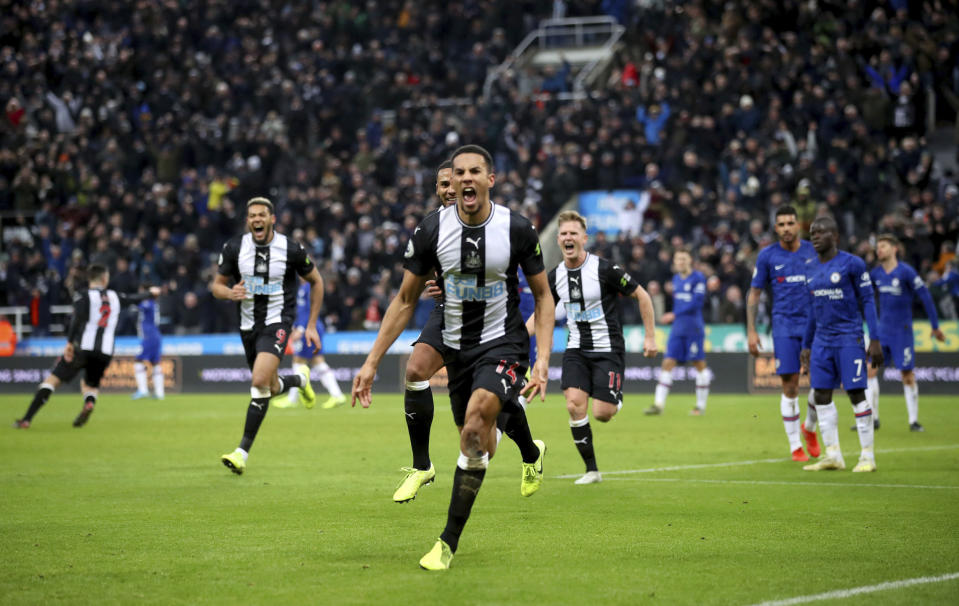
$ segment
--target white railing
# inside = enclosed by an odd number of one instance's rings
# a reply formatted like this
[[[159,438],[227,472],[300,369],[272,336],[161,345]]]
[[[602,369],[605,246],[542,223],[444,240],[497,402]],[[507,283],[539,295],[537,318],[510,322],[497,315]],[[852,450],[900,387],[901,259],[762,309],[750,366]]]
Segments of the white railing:
[[[625,32],[625,28],[610,16],[593,16],[562,19],[550,19],[541,21],[538,27],[526,36],[501,64],[488,72],[483,89],[483,98],[489,100],[494,82],[509,70],[521,62],[529,49],[536,44],[537,51],[548,50],[572,50],[586,46],[595,47],[600,53],[580,69],[573,81],[573,91],[566,96],[582,95],[590,77],[601,61],[605,62],[612,54],[613,47]]]
[[[25,306],[7,306],[5,307],[0,307],[0,315],[6,316],[11,320],[17,340],[20,341],[27,335],[33,332],[33,326],[26,320],[31,310]],[[69,322],[69,317],[73,309],[72,305],[52,305],[50,308],[51,315],[54,320],[50,326],[50,332],[55,334],[64,332]],[[56,321],[59,316],[60,321]]]

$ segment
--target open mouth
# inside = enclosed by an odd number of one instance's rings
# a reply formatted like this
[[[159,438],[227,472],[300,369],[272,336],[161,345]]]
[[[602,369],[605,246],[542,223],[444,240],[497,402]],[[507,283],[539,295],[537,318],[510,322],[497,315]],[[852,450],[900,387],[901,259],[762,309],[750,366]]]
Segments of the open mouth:
[[[575,251],[575,244],[572,242],[568,242],[564,243],[563,248],[564,252],[571,253]]]
[[[462,189],[462,194],[464,202],[471,203],[475,201],[477,197],[476,190],[471,187],[466,187]]]
[[[255,237],[260,238],[265,237],[266,230],[266,226],[262,225],[256,226],[255,224],[252,228],[252,232]]]

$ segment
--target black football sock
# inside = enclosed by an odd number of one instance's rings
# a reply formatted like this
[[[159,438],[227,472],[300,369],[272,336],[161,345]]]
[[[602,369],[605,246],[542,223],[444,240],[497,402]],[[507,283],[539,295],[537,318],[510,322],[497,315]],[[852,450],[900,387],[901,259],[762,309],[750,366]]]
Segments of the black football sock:
[[[40,387],[35,394],[29,406],[28,410],[22,419],[25,421],[31,421],[34,416],[38,411],[48,400],[53,391],[53,390],[48,387]]]
[[[252,398],[248,407],[243,436],[238,447],[248,453],[251,448],[261,424],[266,414],[269,404],[270,397],[264,398]]]
[[[501,413],[497,419],[497,424],[504,433],[518,445],[523,462],[528,464],[535,463],[539,456],[539,449],[533,440],[525,411],[520,405],[511,408],[508,413]]]
[[[571,426],[571,431],[575,445],[586,466],[586,471],[597,471],[598,469],[595,457],[593,445],[593,438],[590,423],[587,421],[584,425],[578,426]]]
[[[287,393],[291,388],[299,388],[303,386],[302,378],[299,374],[295,373],[286,377],[278,377],[279,387],[277,394]]]
[[[413,458],[413,467],[422,470],[430,469],[431,461],[429,451],[430,432],[434,414],[434,405],[431,389],[428,387],[422,390],[413,390],[406,388],[404,396],[404,403],[405,415],[410,441]]]
[[[459,538],[469,517],[471,509],[484,479],[486,469],[464,470],[457,466],[454,475],[452,493],[446,526],[439,538],[449,545],[452,552],[457,550]]]

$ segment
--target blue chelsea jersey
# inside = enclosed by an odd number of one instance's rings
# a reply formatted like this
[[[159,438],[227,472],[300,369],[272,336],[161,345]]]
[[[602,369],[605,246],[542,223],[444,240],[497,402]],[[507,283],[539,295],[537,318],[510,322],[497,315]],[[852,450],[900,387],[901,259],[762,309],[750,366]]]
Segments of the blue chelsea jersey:
[[[763,289],[769,284],[772,294],[772,333],[774,338],[803,336],[808,314],[808,296],[805,285],[805,275],[808,264],[816,261],[816,252],[811,243],[801,239],[797,252],[788,251],[778,242],[762,249],[757,258],[751,283],[752,288]]]
[[[814,332],[814,339],[808,327],[804,346],[808,346],[811,339],[814,347],[864,345],[864,338],[862,326],[864,314],[871,335],[877,336],[876,315],[872,283],[865,262],[859,257],[843,251],[838,251],[837,255],[824,263],[820,263],[818,258],[807,265],[806,285],[812,299],[812,315],[808,324]]]
[[[154,299],[145,299],[137,305],[139,313],[138,331],[141,338],[158,334],[159,332],[159,309]]]
[[[899,261],[895,268],[887,273],[881,264],[869,273],[878,293],[879,315],[879,328],[880,340],[885,335],[891,335],[904,330],[912,331],[912,312],[914,296],[918,296],[922,302],[929,317],[932,328],[938,328],[938,320],[934,303],[929,292],[921,278],[910,265]]]
[[[673,276],[672,282],[673,286],[673,312],[675,317],[670,334],[685,335],[696,335],[704,332],[703,308],[705,300],[706,284],[705,276],[700,271],[692,271],[685,279],[678,273]]]

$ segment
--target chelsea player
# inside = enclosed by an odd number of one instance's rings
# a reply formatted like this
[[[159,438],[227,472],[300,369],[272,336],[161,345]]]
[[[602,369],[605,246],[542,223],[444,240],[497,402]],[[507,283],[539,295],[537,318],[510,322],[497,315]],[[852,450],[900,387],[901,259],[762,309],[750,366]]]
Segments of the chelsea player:
[[[161,365],[162,338],[159,328],[159,309],[154,298],[149,298],[140,302],[137,307],[139,314],[138,331],[141,341],[141,352],[136,356],[134,366],[134,374],[138,390],[130,397],[135,400],[148,397],[150,393],[148,388],[147,371],[144,362],[149,362],[152,367],[154,398],[162,400],[164,396],[164,377]]]
[[[325,409],[331,409],[345,404],[347,399],[340,388],[336,379],[335,372],[327,363],[323,354],[323,339],[325,335],[325,326],[322,318],[317,319],[316,328],[320,341],[320,347],[315,347],[306,340],[305,329],[309,320],[310,308],[310,284],[302,280],[296,294],[297,310],[291,340],[294,344],[293,367],[295,373],[308,364],[311,366],[310,373],[318,375],[320,382],[331,396],[321,406]],[[276,405],[281,408],[296,406],[299,400],[299,390],[289,390],[285,403],[282,398],[277,398]],[[311,409],[314,405],[315,399],[304,398],[304,406]]]
[[[807,263],[815,260],[816,252],[811,243],[798,237],[799,227],[796,210],[790,205],[779,207],[775,214],[775,231],[780,241],[761,250],[757,258],[747,299],[747,341],[749,352],[758,357],[761,347],[759,336],[756,330],[756,319],[761,292],[769,285],[772,293],[772,334],[776,373],[780,376],[782,385],[781,414],[793,461],[804,462],[819,456],[820,450],[815,430],[817,421],[812,390],[809,394],[806,427],[800,424],[800,413],[798,401],[800,362],[799,357],[808,314],[805,274]],[[801,429],[810,455],[803,450],[800,439]]]
[[[878,324],[871,279],[864,261],[857,256],[837,249],[838,228],[833,217],[825,216],[814,220],[810,229],[810,238],[819,258],[807,265],[806,284],[812,298],[801,355],[801,368],[809,370],[823,442],[827,453],[819,462],[804,466],[804,470],[813,471],[846,469],[838,438],[838,413],[832,398],[833,390],[841,386],[846,390],[854,409],[862,454],[853,472],[871,472],[876,470],[872,413],[865,395],[867,368],[869,361],[876,367],[883,364],[883,353],[878,334]],[[863,316],[869,330],[868,360],[864,349]]]
[[[655,390],[653,405],[643,412],[647,415],[658,415],[662,413],[673,381],[672,370],[679,363],[691,362],[695,368],[696,404],[689,414],[699,417],[705,413],[711,376],[705,360],[703,307],[705,302],[706,280],[702,273],[692,268],[692,256],[688,250],[678,249],[674,252],[673,263],[676,273],[672,278],[674,304],[673,311],[662,315],[661,322],[673,324],[667,343],[667,350],[662,364],[657,386]]]
[[[897,238],[890,234],[882,234],[877,238],[876,253],[879,264],[869,273],[878,292],[879,314],[879,333],[884,359],[891,360],[901,374],[910,430],[918,433],[925,430],[918,420],[918,387],[913,369],[915,365],[912,308],[914,297],[918,296],[924,307],[932,328],[931,335],[940,342],[945,341],[945,335],[939,327],[936,308],[931,296],[923,281],[909,264],[899,261],[897,257],[900,244]],[[879,394],[878,368],[869,367],[866,396],[873,412],[875,430],[879,428],[878,398]]]

